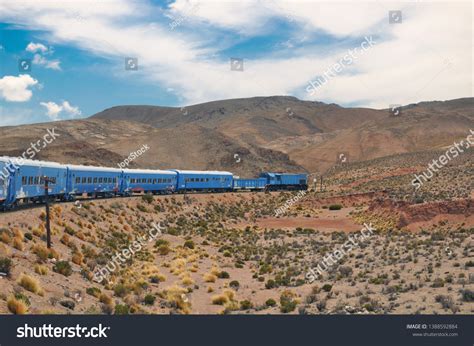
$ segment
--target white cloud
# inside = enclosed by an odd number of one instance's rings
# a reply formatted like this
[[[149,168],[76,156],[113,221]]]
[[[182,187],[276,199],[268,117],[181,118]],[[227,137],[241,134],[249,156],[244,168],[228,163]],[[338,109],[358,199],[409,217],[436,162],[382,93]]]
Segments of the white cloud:
[[[23,74],[18,76],[5,76],[0,79],[0,96],[7,101],[14,102],[25,102],[31,100],[32,92],[29,88],[34,86],[39,82],[27,74]]]
[[[77,106],[75,107],[70,105],[68,101],[63,101],[63,104],[62,104],[64,111],[70,115],[75,116],[81,115],[81,112]]]
[[[30,42],[27,46],[25,50],[29,52],[36,53],[34,52],[40,51],[43,53],[47,52],[48,50],[48,48],[44,45],[40,43],[38,43]]]
[[[76,116],[81,115],[81,112],[78,107],[71,106],[68,101],[63,101],[61,105],[54,102],[50,101],[48,102],[41,102],[40,105],[46,108],[46,114],[51,120],[56,121],[61,119],[60,115],[65,112],[66,118],[70,118]]]
[[[138,73],[148,80],[173,90],[188,103],[202,102],[215,99],[282,94],[290,94],[307,99],[311,98],[305,91],[308,82],[321,74],[344,55],[348,47],[355,47],[365,35],[376,35],[377,45],[346,70],[332,79],[318,91],[314,99],[340,103],[384,107],[391,103],[410,103],[422,100],[443,99],[471,96],[472,72],[470,3],[386,2],[382,1],[366,2],[355,1],[351,3],[260,1],[200,1],[198,8],[186,17],[187,25],[170,31],[168,21],[151,22],[149,14],[160,12],[148,3],[116,0],[95,4],[72,2],[52,5],[44,2],[29,2],[16,5],[12,2],[0,2],[0,16],[33,29],[43,30],[52,41],[75,45],[98,56],[121,62],[125,56],[137,57],[142,68]],[[219,27],[246,37],[270,32],[275,28],[272,19],[285,20],[292,26],[293,34],[312,38],[292,49],[270,52],[253,60],[245,57],[244,72],[230,72],[228,58],[220,56],[222,48],[240,43],[240,36],[235,41],[223,40]],[[187,13],[194,2],[176,0],[165,13],[175,17],[181,13]],[[403,10],[403,24],[388,25],[388,10],[399,9]],[[130,77],[120,62],[120,76]],[[328,34],[337,37],[325,44]],[[454,62],[447,67],[443,64],[446,59]],[[76,20],[78,14],[83,20]]]
[[[60,61],[56,59],[52,60],[49,60],[39,54],[35,54],[33,60],[32,59],[33,64],[41,65],[45,67],[46,68],[56,70],[61,70],[60,63]]]
[[[48,69],[61,70],[60,64],[60,60],[56,59],[48,59],[43,55],[51,55],[54,53],[54,49],[51,47],[47,48],[44,44],[38,43],[30,42],[25,49],[26,51],[31,53],[35,53],[32,62],[37,65],[43,66]]]

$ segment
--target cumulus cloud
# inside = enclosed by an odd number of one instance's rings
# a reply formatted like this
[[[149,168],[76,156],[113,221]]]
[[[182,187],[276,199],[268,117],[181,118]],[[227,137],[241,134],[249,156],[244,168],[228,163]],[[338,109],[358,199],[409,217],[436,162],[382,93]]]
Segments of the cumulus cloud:
[[[22,74],[18,76],[5,76],[0,79],[0,93],[1,97],[7,101],[12,102],[25,102],[30,100],[33,94],[30,88],[38,84],[38,81],[27,74]]]
[[[39,54],[35,54],[33,60],[32,59],[33,64],[35,64],[43,66],[46,68],[56,70],[61,70],[60,63],[60,61],[56,59],[52,60],[48,60],[48,59],[44,57]]]
[[[471,14],[470,2],[418,2],[414,3],[377,1],[371,2],[334,3],[315,1],[199,1],[199,6],[191,12],[194,2],[183,0],[171,1],[163,13],[173,18],[185,18],[186,22],[171,31],[167,20],[155,20],[153,15],[164,11],[147,2],[134,2],[115,0],[91,7],[88,3],[68,2],[63,4],[38,2],[16,4],[12,2],[0,2],[0,17],[44,32],[52,40],[76,46],[98,56],[121,62],[125,56],[137,57],[144,68],[141,77],[175,91],[187,104],[219,99],[262,95],[291,94],[301,98],[385,108],[392,103],[405,103],[470,96],[472,91]],[[260,37],[270,32],[276,38],[279,34],[274,23],[284,21],[296,42],[305,42],[289,49],[255,51],[257,57],[240,56],[245,59],[244,73],[230,71],[227,53],[222,53],[242,44],[242,38]],[[373,35],[377,45],[368,53],[333,78],[313,96],[306,92],[307,84],[343,57],[348,48],[354,48],[367,35]],[[403,24],[388,25],[388,10],[401,9],[403,13]],[[288,37],[282,35],[282,44],[275,47],[284,47]],[[84,20],[75,19],[79,14]]]
[[[47,52],[48,50],[48,48],[44,45],[40,43],[37,43],[31,42],[27,45],[26,50],[27,51],[33,53],[39,51],[43,53]]]
[[[54,51],[51,47],[46,47],[43,43],[38,43],[30,42],[25,49],[27,52],[34,53],[34,56],[32,62],[34,64],[42,66],[48,69],[61,70],[60,64],[60,60],[56,59],[49,59],[44,56],[47,55],[52,55]]]
[[[54,102],[50,101],[48,102],[41,102],[40,105],[46,108],[46,114],[50,119],[54,121],[61,120],[62,113],[66,118],[70,118],[81,115],[81,112],[77,106],[71,106],[68,101],[63,101],[61,105]]]

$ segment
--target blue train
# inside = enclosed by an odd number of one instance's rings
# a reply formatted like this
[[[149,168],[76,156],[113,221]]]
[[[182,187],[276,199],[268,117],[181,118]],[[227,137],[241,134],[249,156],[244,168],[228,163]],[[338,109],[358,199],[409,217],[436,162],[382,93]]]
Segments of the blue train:
[[[10,209],[20,203],[44,202],[44,194],[45,176],[49,182],[49,196],[59,200],[70,201],[80,196],[93,198],[100,197],[128,196],[138,193],[167,194],[190,192],[225,192],[245,190],[307,190],[307,174],[274,173],[270,172],[262,173],[259,178],[251,179],[242,179],[229,172],[217,171],[123,169],[102,167],[67,165],[51,162],[28,160],[6,157],[0,157],[0,210]]]

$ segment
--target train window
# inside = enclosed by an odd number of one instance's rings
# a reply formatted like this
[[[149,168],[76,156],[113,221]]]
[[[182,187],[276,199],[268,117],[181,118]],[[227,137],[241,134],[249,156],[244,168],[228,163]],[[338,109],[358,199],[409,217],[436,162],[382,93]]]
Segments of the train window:
[[[51,177],[50,180],[51,184],[56,184],[56,177]]]
[[[77,184],[81,183],[80,182],[80,177],[76,177],[75,182]]]
[[[209,178],[206,178],[205,181],[208,182],[209,182]]]
[[[88,177],[87,180],[88,184],[91,184],[92,182],[92,177]]]
[[[27,177],[23,176],[22,179],[22,185],[26,185],[27,183]]]
[[[103,178],[101,176],[99,179],[98,177],[98,182],[101,183],[103,182]]]
[[[156,184],[157,183],[157,179],[155,179],[157,178],[153,179],[153,184]]]
[[[33,183],[33,177],[28,177],[28,185],[32,185]]]
[[[82,177],[82,184],[85,184],[87,182],[87,178],[86,177]]]
[[[150,184],[152,183],[152,179],[149,178],[148,181],[149,185]]]
[[[93,180],[93,182],[94,184],[98,182],[98,178],[96,176]]]
[[[39,183],[39,177],[34,177],[34,185],[38,185]]]
[[[113,179],[113,183],[116,183],[117,182],[117,178],[115,176]]]
[[[159,178],[157,179],[158,183],[163,183],[163,179],[161,178]]]

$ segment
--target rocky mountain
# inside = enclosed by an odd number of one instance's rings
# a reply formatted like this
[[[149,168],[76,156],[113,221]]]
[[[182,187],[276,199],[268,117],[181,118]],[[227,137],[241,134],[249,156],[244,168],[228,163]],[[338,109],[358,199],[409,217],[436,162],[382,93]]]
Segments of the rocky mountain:
[[[131,105],[112,107],[94,115],[88,119],[0,128],[0,155],[18,155],[28,148],[31,142],[41,138],[47,128],[54,126],[61,135],[56,141],[39,152],[37,158],[73,163],[115,166],[131,153],[146,144],[150,149],[133,163],[131,167],[229,170],[239,175],[251,176],[263,170],[323,172],[337,164],[342,156],[348,162],[358,162],[396,154],[442,149],[455,141],[466,138],[470,129],[474,129],[474,97],[445,101],[425,102],[404,106],[395,114],[388,109],[346,108],[333,104],[305,101],[286,96],[274,96],[216,101],[179,108],[169,107]]]

